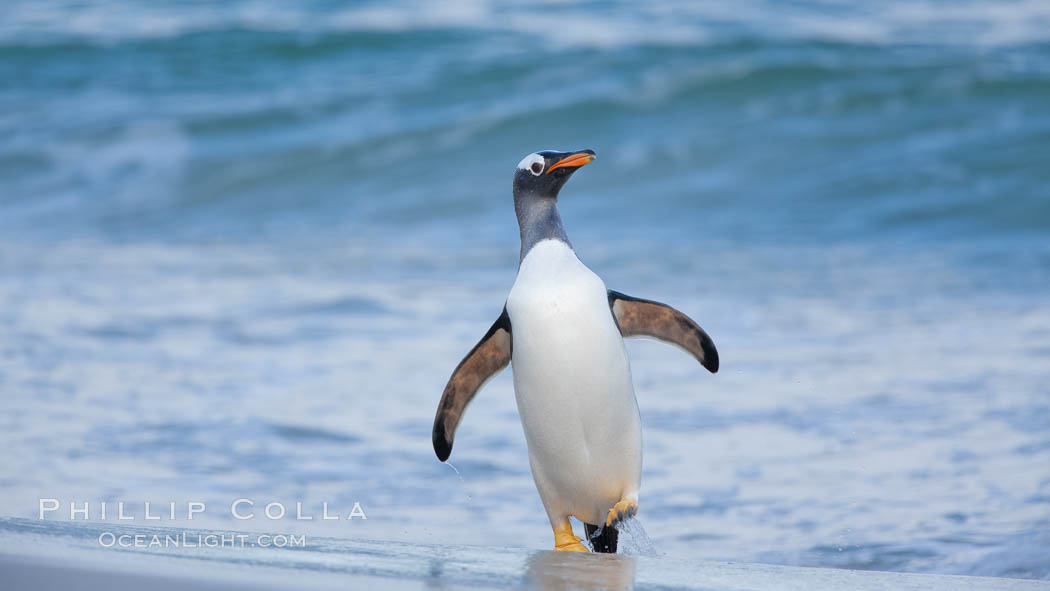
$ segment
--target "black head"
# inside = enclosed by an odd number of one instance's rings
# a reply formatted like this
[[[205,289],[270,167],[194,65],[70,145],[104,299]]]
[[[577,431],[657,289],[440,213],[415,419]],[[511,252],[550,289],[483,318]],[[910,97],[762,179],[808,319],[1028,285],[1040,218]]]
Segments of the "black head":
[[[547,198],[556,198],[562,186],[577,169],[593,161],[596,156],[594,151],[588,149],[572,152],[541,151],[528,155],[518,164],[515,174],[513,188],[515,197],[524,196]]]

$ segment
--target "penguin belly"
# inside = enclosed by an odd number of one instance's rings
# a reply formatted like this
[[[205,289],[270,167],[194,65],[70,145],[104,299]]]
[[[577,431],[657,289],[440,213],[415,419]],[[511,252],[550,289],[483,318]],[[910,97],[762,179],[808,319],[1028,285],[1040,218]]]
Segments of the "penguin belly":
[[[536,485],[551,522],[571,515],[586,523],[604,525],[609,508],[625,498],[637,498],[642,464],[640,418],[625,346],[609,307],[606,287],[601,279],[582,264],[568,245],[555,239],[536,243],[523,260],[506,305],[512,328],[512,368],[516,399],[529,451],[529,460]]]

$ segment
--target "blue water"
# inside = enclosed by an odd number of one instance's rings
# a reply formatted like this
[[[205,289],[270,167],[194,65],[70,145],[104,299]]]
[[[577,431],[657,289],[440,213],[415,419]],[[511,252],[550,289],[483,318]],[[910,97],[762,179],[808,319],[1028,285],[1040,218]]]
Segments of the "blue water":
[[[575,176],[560,199],[565,223],[581,258],[617,290],[670,302],[699,320],[719,345],[723,371],[712,377],[678,351],[645,341],[629,343],[645,431],[645,463],[640,518],[658,550],[672,556],[879,569],[1034,577],[1050,577],[1050,119],[1050,7],[1041,2],[880,3],[746,1],[712,7],[672,2],[596,4],[233,2],[113,2],[12,2],[0,22],[0,389],[0,504],[4,515],[34,517],[39,497],[103,500],[206,500],[220,506],[240,497],[365,506],[367,524],[284,524],[325,535],[547,548],[551,537],[530,477],[508,374],[493,381],[471,406],[451,457],[464,479],[436,461],[429,446],[432,413],[449,372],[496,316],[514,278],[518,245],[509,192],[513,166],[534,150],[593,148],[599,159]]]

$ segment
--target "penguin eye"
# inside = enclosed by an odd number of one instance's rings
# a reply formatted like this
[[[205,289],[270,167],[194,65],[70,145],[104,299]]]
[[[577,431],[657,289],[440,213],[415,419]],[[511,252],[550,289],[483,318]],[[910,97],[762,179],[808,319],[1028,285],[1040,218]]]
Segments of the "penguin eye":
[[[518,164],[517,169],[520,170],[526,170],[535,176],[538,176],[543,173],[546,167],[546,162],[544,156],[539,153],[533,153],[524,157]]]

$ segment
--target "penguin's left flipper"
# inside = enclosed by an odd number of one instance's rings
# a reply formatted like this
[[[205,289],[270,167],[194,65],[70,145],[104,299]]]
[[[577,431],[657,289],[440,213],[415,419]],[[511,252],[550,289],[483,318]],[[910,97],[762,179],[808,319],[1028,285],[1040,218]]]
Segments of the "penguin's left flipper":
[[[505,306],[503,312],[473,349],[466,355],[454,371],[445,388],[436,413],[432,434],[433,447],[439,460],[443,462],[447,460],[451,452],[455,431],[467,406],[486,381],[510,364],[512,351],[511,324]]]
[[[696,322],[681,312],[663,303],[631,297],[615,291],[608,290],[608,299],[611,310],[623,337],[642,336],[651,337],[677,346],[689,353],[712,373],[717,373],[719,366],[718,353],[712,340]]]

